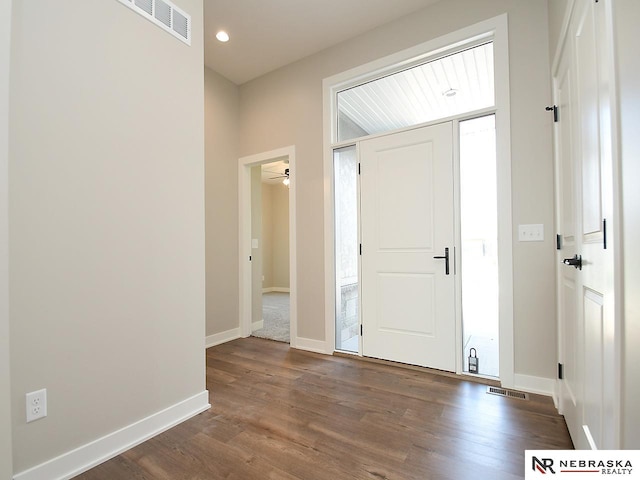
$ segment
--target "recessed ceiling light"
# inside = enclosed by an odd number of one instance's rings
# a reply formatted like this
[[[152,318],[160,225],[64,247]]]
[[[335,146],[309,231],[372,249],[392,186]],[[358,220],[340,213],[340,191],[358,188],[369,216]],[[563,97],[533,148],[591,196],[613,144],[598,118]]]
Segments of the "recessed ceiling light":
[[[453,88],[450,88],[442,93],[443,96],[448,97],[454,97],[458,92],[458,90]]]
[[[220,31],[216,34],[216,38],[221,42],[228,42],[230,37],[229,36],[225,31]]]

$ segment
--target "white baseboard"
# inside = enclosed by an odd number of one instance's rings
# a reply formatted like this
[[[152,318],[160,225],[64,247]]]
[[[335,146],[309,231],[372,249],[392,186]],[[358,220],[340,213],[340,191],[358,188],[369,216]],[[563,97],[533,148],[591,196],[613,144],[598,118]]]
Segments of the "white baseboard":
[[[297,349],[309,351],[322,354],[329,354],[332,352],[327,352],[326,347],[326,342],[317,340],[300,337],[297,337],[294,342],[290,343],[292,347]]]
[[[174,426],[210,408],[208,392],[206,390],[176,404],[116,431],[27,470],[14,475],[13,480],[39,480],[43,479],[60,480],[68,480],[108,460]]]
[[[256,330],[262,329],[264,326],[264,320],[259,320],[261,321],[253,322],[252,325],[252,332]]]
[[[554,405],[558,411],[559,409],[560,411],[560,402],[559,393],[560,395],[559,386],[559,380],[555,380],[554,382],[554,386],[553,397]]]
[[[262,293],[270,293],[274,292],[285,293],[290,293],[290,288],[286,287],[268,287],[262,289]]]
[[[233,329],[222,332],[205,337],[205,349],[214,346],[234,340],[241,337],[240,332],[240,328],[238,327]]]
[[[531,376],[519,374],[514,374],[514,389],[532,393],[544,395],[553,397],[555,392],[555,386],[556,380],[548,378]]]

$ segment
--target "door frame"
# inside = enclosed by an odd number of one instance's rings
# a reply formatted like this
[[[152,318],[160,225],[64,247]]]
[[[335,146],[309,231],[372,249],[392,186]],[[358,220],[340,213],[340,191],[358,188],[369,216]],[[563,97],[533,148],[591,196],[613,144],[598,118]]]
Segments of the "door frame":
[[[290,299],[290,346],[296,349],[297,343],[297,269],[296,262],[297,254],[296,231],[296,175],[295,144],[285,147],[240,158],[238,166],[239,217],[239,317],[240,337],[247,337],[251,335],[252,325],[252,287],[251,283],[252,275],[250,257],[252,253],[251,244],[251,168],[262,165],[287,156],[289,163],[290,174],[289,195],[289,261]]]
[[[496,139],[498,203],[501,207],[498,213],[499,285],[500,379],[505,388],[515,387],[513,280],[513,239],[511,185],[510,110],[508,33],[507,14],[497,16],[369,63],[324,79],[323,85],[324,187],[324,247],[325,269],[325,353],[332,354],[335,349],[335,284],[333,154],[335,148],[356,143],[360,139],[338,142],[336,136],[337,109],[336,98],[337,92],[424,61],[430,57],[485,39],[492,40],[494,44],[494,66],[495,104],[493,108],[410,127],[416,128],[450,120],[460,120],[492,112],[496,113]],[[456,373],[463,374],[462,347],[460,337],[456,343]],[[454,138],[454,162],[459,163],[457,143]],[[461,315],[456,315],[456,331],[461,332]]]

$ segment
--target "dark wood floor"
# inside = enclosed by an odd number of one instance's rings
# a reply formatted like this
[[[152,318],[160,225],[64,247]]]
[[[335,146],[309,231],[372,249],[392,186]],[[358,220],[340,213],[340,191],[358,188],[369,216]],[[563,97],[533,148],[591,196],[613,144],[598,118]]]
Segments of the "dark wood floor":
[[[211,409],[76,478],[83,480],[156,479],[164,480],[263,479],[335,480],[340,479],[474,479],[515,479],[524,477],[524,449],[570,449],[572,445],[563,418],[557,414],[550,398],[534,395],[527,401],[486,394],[486,386],[453,378],[347,358],[323,356],[289,349],[289,345],[255,338],[246,338],[207,349],[207,387],[210,392]]]

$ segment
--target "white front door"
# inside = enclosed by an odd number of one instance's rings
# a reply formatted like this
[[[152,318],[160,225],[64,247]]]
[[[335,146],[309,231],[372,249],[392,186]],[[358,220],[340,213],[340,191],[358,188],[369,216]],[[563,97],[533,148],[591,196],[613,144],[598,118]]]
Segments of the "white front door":
[[[602,5],[584,0],[578,0],[573,14],[564,46],[554,78],[555,95],[559,110],[556,132],[556,152],[558,200],[557,212],[560,241],[558,254],[559,342],[559,360],[563,369],[560,384],[560,410],[564,415],[576,448],[617,448],[615,409],[616,376],[615,327],[613,323],[613,258],[611,237],[607,243],[606,220],[613,221],[610,214],[612,193],[610,128],[611,122],[608,100],[608,82],[602,50],[608,37],[604,32]]]
[[[360,142],[361,184],[362,295],[363,355],[455,372],[455,363],[454,218],[452,123],[445,123],[367,140]]]

